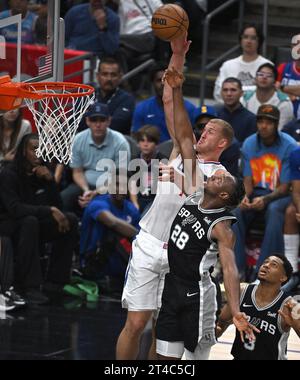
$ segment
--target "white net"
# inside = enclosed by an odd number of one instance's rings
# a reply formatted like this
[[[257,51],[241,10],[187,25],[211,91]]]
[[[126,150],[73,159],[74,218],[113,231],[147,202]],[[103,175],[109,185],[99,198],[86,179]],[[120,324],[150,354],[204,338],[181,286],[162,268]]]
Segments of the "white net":
[[[42,93],[53,94],[52,96],[37,100],[25,98],[25,103],[33,115],[35,123],[39,136],[39,147],[35,153],[45,161],[51,162],[55,157],[61,163],[68,164],[72,157],[72,148],[75,135],[79,124],[89,105],[94,102],[94,93],[88,93],[86,89],[78,87],[76,89],[76,93],[82,93],[82,96],[74,96],[74,88],[62,87],[59,88],[59,94],[67,94],[70,96],[62,97],[57,97],[58,90],[45,85],[45,89],[37,91],[33,85],[30,89],[40,94]]]

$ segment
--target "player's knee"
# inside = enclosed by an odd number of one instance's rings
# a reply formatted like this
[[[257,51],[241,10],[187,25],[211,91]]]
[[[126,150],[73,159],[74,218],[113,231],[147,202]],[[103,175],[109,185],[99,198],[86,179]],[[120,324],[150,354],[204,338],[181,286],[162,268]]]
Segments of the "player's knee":
[[[135,316],[134,318],[130,318],[127,320],[125,328],[126,328],[127,332],[128,333],[133,336],[137,336],[141,335],[145,328],[148,320],[147,319],[143,317],[139,317]]]
[[[292,204],[290,204],[286,209],[285,214],[285,218],[291,219],[289,218],[291,218],[295,219],[296,215],[296,209],[294,205]]]

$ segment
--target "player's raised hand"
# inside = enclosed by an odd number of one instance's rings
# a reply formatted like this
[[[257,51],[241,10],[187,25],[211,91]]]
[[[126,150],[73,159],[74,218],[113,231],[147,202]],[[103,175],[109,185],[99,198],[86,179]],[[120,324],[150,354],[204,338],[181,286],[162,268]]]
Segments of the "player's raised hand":
[[[246,313],[240,312],[233,317],[233,322],[235,326],[240,333],[240,336],[243,343],[244,341],[244,334],[245,334],[249,341],[255,341],[255,337],[254,330],[256,333],[260,333],[260,330],[258,329],[253,325],[249,323]]]
[[[190,45],[192,41],[190,39],[188,42],[187,37],[187,32],[175,39],[170,42],[173,54],[185,56],[189,50]]]
[[[171,68],[173,69],[167,69],[165,72],[164,76],[164,80],[167,81],[167,82],[171,88],[177,88],[182,87],[184,81],[184,77],[183,74],[178,71],[173,67]]]

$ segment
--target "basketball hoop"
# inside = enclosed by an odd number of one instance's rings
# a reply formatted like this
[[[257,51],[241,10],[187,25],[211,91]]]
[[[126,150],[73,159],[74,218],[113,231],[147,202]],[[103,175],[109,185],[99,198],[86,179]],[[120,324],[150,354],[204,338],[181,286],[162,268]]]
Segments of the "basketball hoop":
[[[42,158],[46,161],[51,161],[54,157],[61,163],[68,164],[71,158],[72,152],[72,147],[77,128],[84,114],[89,106],[94,100],[94,88],[84,84],[61,82],[12,83],[9,76],[0,78],[0,108],[6,111],[18,108],[24,103],[29,109],[33,115],[35,123],[39,136],[39,146],[36,152],[37,156]]]

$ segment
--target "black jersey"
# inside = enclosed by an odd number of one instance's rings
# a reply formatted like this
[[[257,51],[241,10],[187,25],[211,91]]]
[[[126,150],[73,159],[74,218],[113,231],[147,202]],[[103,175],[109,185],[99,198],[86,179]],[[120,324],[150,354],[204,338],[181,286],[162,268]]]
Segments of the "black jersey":
[[[271,304],[259,308],[255,300],[255,295],[257,288],[257,284],[251,284],[242,292],[240,310],[246,313],[250,318],[250,323],[256,326],[261,331],[256,336],[255,342],[249,342],[246,338],[244,344],[241,340],[239,332],[236,332],[236,336],[233,345],[231,353],[236,360],[283,360],[287,359],[286,355],[287,349],[287,343],[289,332],[284,332],[281,327],[281,317],[277,311],[281,309],[288,298],[287,294],[281,291]]]
[[[225,220],[237,220],[232,214],[224,208],[211,210],[202,209],[199,205],[199,201],[202,195],[196,193],[186,199],[185,203],[180,209],[176,216],[172,225],[168,245],[168,258],[171,273],[184,280],[189,281],[200,281],[202,275],[207,273],[212,270],[216,262],[218,253],[217,244],[211,238],[211,233],[214,226],[218,223]]]

